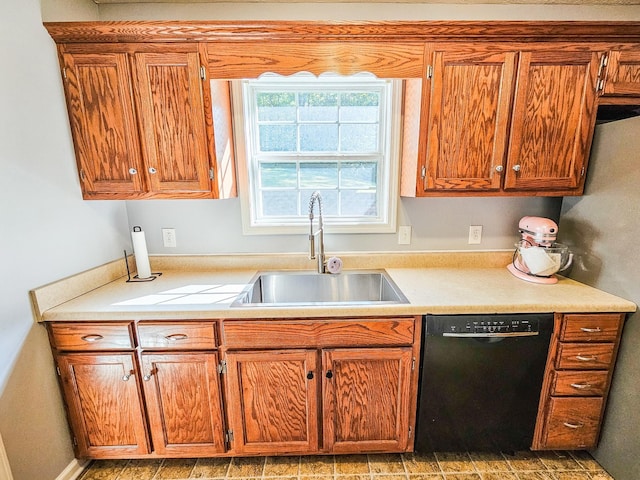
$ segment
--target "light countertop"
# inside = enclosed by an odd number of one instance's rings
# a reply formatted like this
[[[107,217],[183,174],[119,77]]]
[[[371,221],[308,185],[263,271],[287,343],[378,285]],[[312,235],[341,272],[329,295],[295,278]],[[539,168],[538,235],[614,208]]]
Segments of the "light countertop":
[[[152,271],[162,271],[162,275],[152,282],[127,283],[118,264],[115,271],[105,274],[103,269],[84,273],[32,291],[31,294],[38,321],[122,320],[156,319],[275,318],[341,316],[371,316],[439,314],[566,312],[634,312],[637,306],[629,301],[563,277],[554,285],[535,284],[515,278],[505,268],[510,254],[506,252],[487,252],[479,254],[461,254],[457,253],[432,255],[416,254],[343,257],[346,268],[379,269],[382,265],[410,302],[406,304],[282,307],[230,307],[231,303],[258,271],[274,270],[273,263],[252,257],[250,262],[245,258],[237,262],[229,256],[212,260],[207,257],[152,258]],[[311,270],[306,262],[293,258],[283,263],[286,268]],[[282,255],[277,265],[283,266]]]

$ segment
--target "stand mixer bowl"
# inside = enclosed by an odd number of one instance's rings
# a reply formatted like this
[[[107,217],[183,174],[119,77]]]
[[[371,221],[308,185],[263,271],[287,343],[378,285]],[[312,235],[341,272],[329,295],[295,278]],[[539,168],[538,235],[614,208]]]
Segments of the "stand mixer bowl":
[[[554,274],[569,267],[572,260],[572,256],[568,247],[562,244],[554,242],[549,247],[533,246],[526,242],[518,242],[515,247],[513,262],[508,268],[513,274],[522,279],[536,283],[556,283],[557,279]]]

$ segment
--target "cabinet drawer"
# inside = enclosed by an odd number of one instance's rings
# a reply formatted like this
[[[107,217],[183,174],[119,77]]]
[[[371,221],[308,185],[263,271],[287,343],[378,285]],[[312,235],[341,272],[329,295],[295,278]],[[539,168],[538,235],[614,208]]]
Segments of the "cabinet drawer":
[[[285,348],[343,346],[361,346],[412,345],[414,337],[414,318],[396,318],[392,319],[365,319],[280,321],[280,320],[228,321],[224,325],[224,343],[229,348]]]
[[[609,371],[599,370],[601,371],[554,371],[551,389],[551,395],[560,396],[603,396],[607,390]]]
[[[144,349],[166,349],[177,350],[200,349],[214,349],[217,345],[215,330],[216,322],[195,322],[165,323],[157,322],[153,323],[141,322],[138,326],[138,335],[140,346]]]
[[[610,343],[600,344],[586,344],[560,343],[558,349],[556,360],[556,369],[583,369],[592,370],[607,369],[611,366],[615,344]]]
[[[53,346],[59,350],[76,351],[88,351],[117,350],[130,349],[134,348],[131,322],[111,322],[109,323],[51,323],[49,327],[51,335],[50,336]]]
[[[571,449],[595,447],[598,437],[603,400],[601,397],[592,397],[588,398],[551,398],[547,418],[544,445],[547,449]]]
[[[587,342],[591,341],[602,342],[616,342],[622,323],[622,315],[618,314],[570,314],[564,316],[560,337],[560,341],[566,341]]]

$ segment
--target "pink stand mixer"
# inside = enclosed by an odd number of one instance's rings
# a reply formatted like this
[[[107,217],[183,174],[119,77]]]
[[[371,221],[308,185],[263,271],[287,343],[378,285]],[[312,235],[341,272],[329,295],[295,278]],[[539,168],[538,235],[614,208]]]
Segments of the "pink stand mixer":
[[[554,221],[545,217],[525,216],[520,221],[518,226],[522,239],[515,244],[516,248],[513,257],[513,262],[506,267],[513,275],[523,280],[535,283],[548,284],[557,283],[558,279],[554,274],[568,268],[572,261],[572,256],[567,246],[556,242],[558,227]]]

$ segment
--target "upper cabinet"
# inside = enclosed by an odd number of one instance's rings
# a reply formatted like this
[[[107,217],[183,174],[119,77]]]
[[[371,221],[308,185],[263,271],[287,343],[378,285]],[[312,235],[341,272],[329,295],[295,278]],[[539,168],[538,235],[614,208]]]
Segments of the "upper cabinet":
[[[215,181],[221,166],[215,156],[211,99],[211,90],[206,82],[206,68],[197,44],[181,45],[122,45],[74,45],[61,47],[65,89],[83,196],[88,199],[184,198],[217,198],[220,192]]]
[[[431,81],[424,82],[423,97],[426,101],[425,111],[427,115],[425,133],[426,147],[425,164],[421,171],[422,182],[424,191],[465,191],[472,190],[495,191],[500,190],[510,113],[512,91],[515,80],[515,71],[517,56],[515,52],[501,52],[494,46],[455,45],[443,48],[434,48],[427,56],[433,60],[427,75]]]
[[[566,50],[531,52],[521,52],[520,58],[504,184],[505,190],[531,190],[569,195],[582,193],[597,111],[596,85],[602,52],[572,51],[568,47]]]
[[[631,45],[630,49],[620,50],[612,50],[607,57],[606,76],[604,80],[603,95],[622,96],[640,96],[640,45]]]
[[[235,79],[256,78],[264,74],[291,75],[297,73],[350,75],[364,73],[404,80],[401,150],[402,168],[400,193],[404,196],[581,195],[583,191],[598,105],[636,105],[640,96],[640,22],[444,22],[440,21],[326,22],[175,22],[88,22],[46,23],[46,27],[60,49],[69,114],[84,198],[227,198],[236,194],[230,82]]]
[[[413,185],[403,182],[403,195],[411,196],[450,195],[578,195],[582,193],[597,109],[596,89],[602,53],[588,49],[576,51],[575,46],[567,45],[556,50],[524,51],[503,44],[472,45],[440,45],[427,54],[431,61],[423,87],[423,110],[419,132],[424,157],[418,164],[417,180]]]

